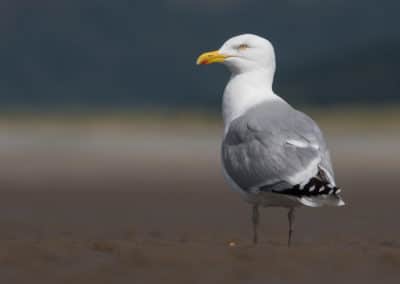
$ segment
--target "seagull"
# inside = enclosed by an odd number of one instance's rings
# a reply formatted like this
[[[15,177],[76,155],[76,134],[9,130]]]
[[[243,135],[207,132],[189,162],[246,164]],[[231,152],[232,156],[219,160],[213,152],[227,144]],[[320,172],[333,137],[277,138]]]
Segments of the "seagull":
[[[253,34],[243,34],[227,40],[219,50],[203,53],[197,59],[197,65],[222,63],[231,71],[231,77],[224,90],[222,108],[224,131],[221,152],[224,175],[232,190],[239,192],[252,207],[253,243],[258,243],[259,207],[282,207],[288,209],[288,246],[291,246],[295,208],[303,206],[313,207],[328,206],[341,206],[346,205],[340,195],[341,189],[336,186],[329,150],[319,127],[309,116],[295,109],[273,91],[272,87],[276,66],[275,53],[272,44],[266,39]]]

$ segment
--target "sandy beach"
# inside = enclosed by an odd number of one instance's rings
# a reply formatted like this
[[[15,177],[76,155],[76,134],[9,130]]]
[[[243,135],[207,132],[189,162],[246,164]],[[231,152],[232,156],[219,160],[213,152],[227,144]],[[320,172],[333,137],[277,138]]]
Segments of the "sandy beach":
[[[114,124],[65,125],[1,124],[0,154],[2,158],[0,168],[0,282],[9,284],[40,283],[316,283],[396,283],[400,280],[400,227],[398,223],[400,192],[400,156],[398,152],[399,128],[361,132],[328,128],[326,132],[332,152],[338,183],[342,186],[347,206],[342,208],[300,208],[297,213],[292,248],[286,246],[287,222],[285,210],[277,208],[262,208],[260,244],[254,248],[251,241],[250,206],[228,188],[222,176],[219,159],[220,126],[198,125],[194,128],[180,125],[172,127]]]

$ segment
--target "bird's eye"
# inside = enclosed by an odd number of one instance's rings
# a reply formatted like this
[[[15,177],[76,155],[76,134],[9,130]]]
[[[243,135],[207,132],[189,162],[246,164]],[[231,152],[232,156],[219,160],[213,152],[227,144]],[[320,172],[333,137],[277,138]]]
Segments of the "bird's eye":
[[[242,51],[250,47],[246,44],[241,44],[238,46],[238,50]]]

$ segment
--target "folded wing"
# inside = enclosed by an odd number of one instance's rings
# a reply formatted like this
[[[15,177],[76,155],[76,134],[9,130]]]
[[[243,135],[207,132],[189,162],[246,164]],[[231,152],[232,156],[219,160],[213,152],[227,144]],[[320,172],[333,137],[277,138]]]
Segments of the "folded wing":
[[[334,177],[328,151],[324,139],[320,130],[313,120],[304,114],[295,110],[283,102],[277,103],[263,103],[232,122],[223,142],[222,149],[222,157],[225,170],[237,185],[246,191],[262,190],[284,193],[296,186],[303,189],[312,178],[317,177],[324,183],[335,186]]]

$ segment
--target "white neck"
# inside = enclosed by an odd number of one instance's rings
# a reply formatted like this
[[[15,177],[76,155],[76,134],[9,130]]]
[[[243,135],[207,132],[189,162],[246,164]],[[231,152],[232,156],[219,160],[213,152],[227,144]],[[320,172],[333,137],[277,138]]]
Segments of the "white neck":
[[[242,115],[251,108],[263,102],[271,100],[283,100],[275,94],[272,89],[273,77],[274,73],[266,69],[256,69],[258,70],[241,73],[233,73],[225,89],[223,97],[222,109],[225,131],[226,134],[231,122]]]

